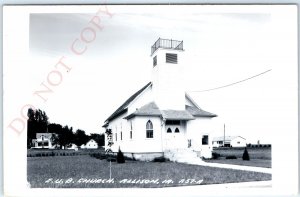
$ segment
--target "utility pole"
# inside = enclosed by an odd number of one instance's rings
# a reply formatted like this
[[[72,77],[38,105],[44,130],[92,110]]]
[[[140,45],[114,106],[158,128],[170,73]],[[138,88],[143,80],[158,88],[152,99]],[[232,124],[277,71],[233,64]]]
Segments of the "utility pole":
[[[111,179],[111,158],[110,160],[110,181]]]
[[[224,124],[224,134],[223,138],[224,136],[223,141],[223,147],[225,147],[225,122]]]

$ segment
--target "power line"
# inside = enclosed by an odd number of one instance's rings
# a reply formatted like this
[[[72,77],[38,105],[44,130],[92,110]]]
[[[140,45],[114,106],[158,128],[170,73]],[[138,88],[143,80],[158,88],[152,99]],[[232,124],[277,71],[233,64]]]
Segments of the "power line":
[[[246,81],[262,75],[267,73],[268,72],[269,72],[273,69],[268,69],[270,70],[267,70],[263,72],[247,78],[239,81],[235,82],[225,85],[214,88],[204,90],[194,91],[188,91],[191,92],[205,92],[219,89],[227,87],[238,84],[239,83],[244,82]]]

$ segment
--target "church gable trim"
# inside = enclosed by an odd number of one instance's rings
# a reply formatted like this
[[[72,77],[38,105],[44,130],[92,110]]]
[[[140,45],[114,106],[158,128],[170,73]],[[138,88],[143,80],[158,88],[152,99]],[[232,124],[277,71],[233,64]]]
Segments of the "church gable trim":
[[[105,122],[110,121],[123,114],[127,112],[128,109],[127,108],[130,103],[137,97],[146,89],[153,83],[150,82],[147,84],[138,91],[135,93],[124,102],[121,106],[106,119]]]

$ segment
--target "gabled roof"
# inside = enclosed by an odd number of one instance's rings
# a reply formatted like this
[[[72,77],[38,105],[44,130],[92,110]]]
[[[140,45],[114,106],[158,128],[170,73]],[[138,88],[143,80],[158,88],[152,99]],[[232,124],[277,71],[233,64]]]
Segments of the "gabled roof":
[[[125,119],[129,119],[135,116],[160,116],[166,119],[181,120],[191,120],[195,118],[193,117],[214,117],[218,116],[214,114],[203,110],[192,100],[190,96],[187,93],[185,94],[186,98],[195,106],[190,106],[186,105],[184,110],[160,110],[157,105],[153,102],[151,102],[145,105],[138,109],[134,112],[125,117]],[[127,106],[147,88],[153,83],[150,82],[147,84],[142,88],[130,97],[113,113],[105,120],[105,125],[104,123],[103,127],[107,127],[108,126],[108,122],[112,120],[122,114],[126,113],[128,110]]]
[[[85,144],[87,144],[91,142],[95,143],[94,142],[96,143],[97,142],[93,139],[91,139]]]
[[[129,119],[135,116],[160,116],[162,115],[161,112],[157,106],[154,102],[151,102],[147,104],[136,110],[136,111],[125,117],[125,119]]]
[[[149,103],[137,109],[132,113],[125,117],[124,118],[124,119],[128,119],[132,118],[136,116],[157,116],[167,120],[192,120],[196,118],[194,117],[215,117],[216,115],[194,107],[186,105],[185,108],[187,109],[183,110],[160,110],[154,101]]]
[[[166,120],[191,120],[195,119],[188,111],[184,110],[162,110],[162,117]]]
[[[135,116],[154,116],[163,117],[164,119],[173,120],[190,120],[194,119],[193,115],[191,115],[188,111],[184,110],[160,110],[156,104],[154,103],[156,102],[151,102],[147,104],[138,109],[134,112],[123,118],[128,119],[129,119]]]
[[[246,140],[246,139],[240,136],[225,136],[225,141],[230,141],[238,137],[242,138],[242,139]],[[213,141],[224,141],[224,136],[220,137],[217,137],[213,138]]]
[[[196,117],[215,117],[218,116],[214,114],[203,110],[199,108],[187,105],[186,106],[186,110],[191,114]]]
[[[147,84],[142,88],[126,100],[120,107],[105,120],[105,122],[109,121],[126,112],[127,112],[127,106],[140,94],[149,86],[151,85],[151,82],[150,82]]]

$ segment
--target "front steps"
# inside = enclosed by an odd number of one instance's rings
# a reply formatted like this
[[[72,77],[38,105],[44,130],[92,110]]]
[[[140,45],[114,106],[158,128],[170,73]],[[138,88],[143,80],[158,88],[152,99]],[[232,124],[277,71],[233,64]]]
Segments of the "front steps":
[[[171,161],[181,163],[193,164],[198,165],[205,164],[205,163],[202,159],[198,157],[196,152],[195,152],[190,149],[173,149],[169,150],[166,150],[164,153],[164,157],[170,160]]]

